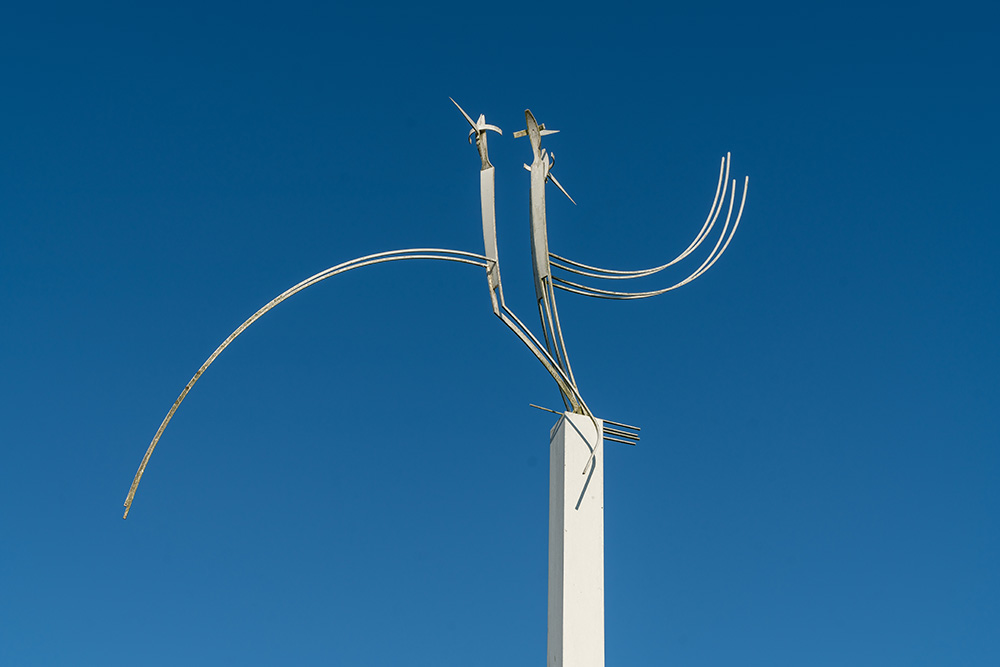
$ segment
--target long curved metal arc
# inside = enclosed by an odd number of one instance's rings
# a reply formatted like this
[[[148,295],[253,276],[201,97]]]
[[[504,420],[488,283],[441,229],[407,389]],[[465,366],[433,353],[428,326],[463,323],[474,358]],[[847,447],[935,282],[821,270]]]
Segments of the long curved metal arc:
[[[552,264],[559,269],[588,277],[617,280],[639,278],[655,274],[678,263],[693,253],[709,235],[717,219],[726,195],[726,188],[724,184],[728,184],[728,178],[731,155],[721,158],[719,177],[717,188],[712,204],[703,226],[695,238],[684,251],[668,263],[659,266],[646,269],[632,270],[615,270],[592,266],[564,258],[554,253],[550,253],[550,258],[557,261]]]
[[[684,251],[668,263],[655,267],[637,270],[614,270],[591,266],[553,254],[554,258],[569,266],[556,265],[561,269],[590,277],[609,279],[627,279],[645,277],[666,269],[684,259],[700,246],[710,233],[721,211],[721,205],[725,199],[730,167],[730,154],[720,160],[720,168],[719,179],[713,201],[703,226],[695,238]],[[597,274],[579,270],[577,269],[587,269],[598,272]]]
[[[592,297],[616,300],[624,300],[648,298],[660,295],[686,285],[704,274],[717,261],[728,246],[738,226],[743,207],[741,203],[740,215],[728,237],[725,236],[725,226],[723,233],[709,257],[691,274],[683,280],[667,288],[645,292],[618,292],[599,289],[569,281],[556,277],[556,287],[570,292]],[[719,246],[725,238],[725,243],[719,251]],[[731,215],[732,202],[729,210]],[[743,199],[745,203],[745,193]]]
[[[323,280],[356,268],[392,261],[427,259],[450,261],[474,265],[483,268],[488,268],[487,262],[484,256],[462,251],[428,248],[417,248],[379,253],[359,258],[329,268],[297,284],[273,299],[244,322],[221,344],[217,348],[198,370],[184,388],[161,423],[146,452],[137,471],[124,504],[125,509],[123,520],[127,517],[139,483],[152,454],[162,435],[176,411],[196,382],[221,353],[244,331],[257,320],[284,300]]]
[[[618,300],[627,300],[654,297],[676,289],[693,281],[706,272],[722,255],[728,247],[740,223],[745,204],[748,187],[748,176],[745,182],[740,208],[732,228],[727,235],[728,224],[731,218],[735,197],[735,182],[732,196],[730,201],[729,212],[720,237],[712,251],[700,266],[685,279],[671,286],[662,289],[644,292],[619,292],[595,288],[554,277],[554,286],[565,291],[591,297]]]
[[[678,283],[668,288],[640,293],[631,293],[634,294],[642,294],[646,296],[654,296],[679,287],[692,281],[704,273],[722,255],[717,253],[724,240],[727,242],[723,248],[728,247],[729,240],[736,229],[736,224],[727,239],[726,234],[731,217],[735,193],[735,183],[734,181],[733,195],[730,202],[729,211],[720,236],[712,250],[708,256],[697,269],[686,278]],[[599,293],[618,294],[624,294],[593,288],[587,288]]]

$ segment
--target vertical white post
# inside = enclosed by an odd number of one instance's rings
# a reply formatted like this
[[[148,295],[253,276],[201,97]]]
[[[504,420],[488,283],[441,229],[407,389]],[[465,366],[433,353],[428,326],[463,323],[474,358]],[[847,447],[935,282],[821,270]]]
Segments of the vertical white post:
[[[603,421],[597,420],[599,433],[594,433],[594,421],[584,415],[564,413],[550,433],[549,583],[548,600],[548,667],[605,667],[604,629],[604,566]],[[595,446],[597,452],[590,467],[584,472]]]

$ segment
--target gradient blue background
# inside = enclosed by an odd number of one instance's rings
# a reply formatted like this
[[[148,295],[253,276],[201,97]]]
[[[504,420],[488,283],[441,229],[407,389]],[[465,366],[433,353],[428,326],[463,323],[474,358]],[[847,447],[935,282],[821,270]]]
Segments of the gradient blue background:
[[[549,192],[552,251],[601,266],[638,268],[671,259],[696,233],[712,199],[720,156],[733,151],[733,176],[752,178],[745,219],[726,256],[698,282],[654,300],[620,303],[558,295],[572,359],[583,393],[599,416],[643,426],[641,447],[608,446],[606,489],[607,665],[1000,665],[1000,412],[998,408],[997,17],[984,3],[588,5],[521,2],[339,8],[323,3],[120,3],[8,6],[0,16],[0,663],[7,665],[531,665],[545,661],[548,433],[554,417],[526,405],[559,403],[550,378],[491,313],[482,271],[454,264],[404,263],[359,270],[310,289],[267,315],[225,353],[190,394],[156,451],[127,523],[119,515],[132,474],[166,410],[195,369],[231,330],[280,291],[329,265],[381,250],[427,245],[481,252],[477,156],[449,96],[505,130],[490,146],[497,173],[500,249],[508,303],[534,328],[527,229],[528,145],[509,136],[523,125],[525,107],[560,133],[545,142],[559,157],[555,172],[580,205]]]

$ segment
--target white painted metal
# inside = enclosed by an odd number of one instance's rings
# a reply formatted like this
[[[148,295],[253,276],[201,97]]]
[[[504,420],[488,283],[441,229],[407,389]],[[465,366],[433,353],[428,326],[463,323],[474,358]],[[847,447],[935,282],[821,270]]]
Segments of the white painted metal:
[[[548,652],[547,667],[605,667],[604,625],[604,481],[602,437],[603,423],[588,416],[565,412],[552,430],[550,436],[549,580],[548,603]],[[587,466],[586,475],[579,472]],[[594,465],[586,465],[592,457]]]

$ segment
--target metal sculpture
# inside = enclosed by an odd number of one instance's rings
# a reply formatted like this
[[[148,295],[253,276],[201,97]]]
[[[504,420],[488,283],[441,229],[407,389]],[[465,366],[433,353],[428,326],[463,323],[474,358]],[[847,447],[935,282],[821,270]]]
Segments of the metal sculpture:
[[[523,165],[530,173],[530,224],[535,293],[544,344],[531,332],[505,303],[501,279],[496,232],[494,167],[488,158],[487,131],[502,135],[500,128],[486,123],[484,114],[475,121],[452,99],[455,105],[471,127],[469,141],[474,139],[481,161],[480,181],[484,255],[463,251],[435,248],[412,248],[368,255],[329,268],[306,279],[277,296],[251,316],[223,341],[187,383],[159,426],[137,470],[125,501],[123,518],[127,518],[138,486],[152,454],[172,417],[199,378],[225,349],[253,323],[284,300],[321,281],[354,269],[382,263],[407,260],[439,260],[471,265],[485,269],[493,312],[518,338],[538,360],[555,381],[568,411],[589,417],[598,433],[608,440],[635,445],[639,428],[604,419],[603,431],[581,395],[570,364],[557,309],[555,289],[596,298],[626,300],[652,297],[671,291],[696,279],[711,267],[727,249],[740,222],[746,200],[748,177],[745,182],[736,219],[730,227],[736,194],[736,180],[729,184],[730,154],[722,159],[715,197],[702,228],[686,249],[670,262],[655,267],[638,270],[615,270],[596,267],[565,258],[549,251],[546,221],[545,184],[551,182],[572,201],[568,193],[551,172],[555,156],[541,146],[541,137],[559,132],[537,122],[530,110],[525,110],[526,128],[514,133],[514,138],[528,136],[533,156],[531,165]],[[725,203],[728,189],[729,195],[727,218],[712,251],[694,271],[677,283],[657,290],[636,292],[606,290],[571,281],[554,274],[552,269],[593,279],[624,280],[651,276],[686,259],[709,237]],[[585,475],[596,454],[595,446],[584,470]]]
[[[536,304],[542,329],[542,343],[505,303],[497,245],[494,168],[488,156],[487,132],[503,132],[480,115],[475,122],[453,99],[452,101],[469,124],[481,161],[480,182],[484,254],[436,248],[415,248],[372,254],[331,267],[291,287],[258,310],[222,342],[187,383],[159,426],[137,470],[126,499],[123,518],[127,518],[139,483],[153,452],[177,409],[209,365],[248,327],[281,302],[311,286],[336,275],[365,266],[404,260],[441,260],[485,268],[493,312],[533,354],[555,381],[567,412],[546,409],[561,416],[550,434],[548,665],[563,667],[604,667],[604,557],[603,466],[599,449],[604,439],[634,445],[639,439],[637,427],[596,417],[582,397],[571,366],[557,308],[555,289],[603,299],[638,299],[659,295],[691,282],[710,268],[728,248],[742,217],[749,182],[746,178],[737,215],[730,228],[736,195],[736,181],[729,182],[730,156],[723,157],[715,197],[700,231],[686,249],[667,264],[640,270],[615,270],[596,267],[562,257],[549,251],[544,188],[549,181],[573,201],[552,172],[555,156],[541,146],[542,137],[558,132],[538,123],[529,109],[525,111],[526,128],[513,135],[528,138],[534,159],[523,167],[530,172],[530,234]],[[668,287],[649,291],[614,291],[567,280],[561,275],[574,274],[588,279],[625,280],[652,276],[686,259],[710,237],[729,195],[728,213],[711,253],[686,278]],[[575,472],[583,462],[582,477]]]

